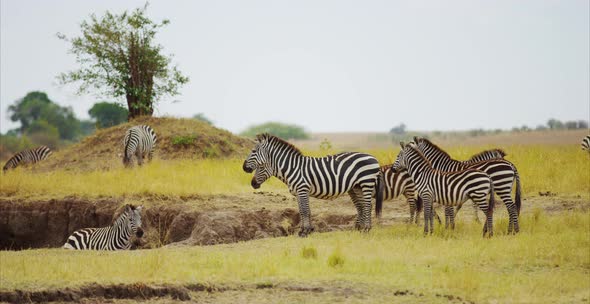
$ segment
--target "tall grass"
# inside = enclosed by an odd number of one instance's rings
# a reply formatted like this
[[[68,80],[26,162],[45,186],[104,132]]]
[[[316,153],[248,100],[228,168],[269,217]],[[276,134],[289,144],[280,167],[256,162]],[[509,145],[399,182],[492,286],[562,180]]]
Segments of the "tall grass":
[[[43,173],[34,173],[29,170],[20,169],[0,175],[0,195],[18,197],[59,196],[78,195],[94,197],[99,196],[116,196],[149,194],[168,195],[225,194],[249,193],[253,191],[250,185],[252,175],[242,172],[242,159],[206,159],[202,160],[175,160],[169,161],[157,160],[140,168],[127,169],[117,168],[106,171],[93,171],[59,170]],[[549,145],[545,146],[517,146],[505,147],[508,154],[507,159],[513,162],[518,168],[525,194],[535,194],[548,191],[559,194],[577,194],[590,199],[590,157],[576,145],[566,146]],[[448,151],[455,159],[464,159],[490,146],[480,147],[450,147]],[[376,156],[382,164],[392,163],[400,149],[385,150],[387,149],[365,151]],[[272,178],[259,190],[288,192],[286,186],[276,179]],[[306,154],[317,156],[329,154],[337,151],[311,151]]]
[[[579,301],[590,297],[590,230],[590,212],[580,212],[550,216],[530,214],[522,217],[522,232],[516,236],[498,234],[490,240],[480,237],[481,226],[470,221],[459,222],[456,231],[444,231],[438,227],[433,236],[424,237],[419,227],[402,225],[385,228],[377,228],[367,234],[352,231],[316,234],[304,239],[294,237],[267,239],[243,243],[203,247],[175,248],[120,252],[75,252],[58,249],[28,250],[17,252],[0,252],[0,290],[58,288],[73,287],[92,282],[102,284],[125,283],[172,283],[176,284],[199,283],[223,284],[288,283],[328,286],[348,285],[365,286],[370,290],[368,302],[376,302],[382,294],[405,289],[426,295],[449,294],[478,302],[508,302],[547,303]],[[311,259],[308,251],[314,251]]]

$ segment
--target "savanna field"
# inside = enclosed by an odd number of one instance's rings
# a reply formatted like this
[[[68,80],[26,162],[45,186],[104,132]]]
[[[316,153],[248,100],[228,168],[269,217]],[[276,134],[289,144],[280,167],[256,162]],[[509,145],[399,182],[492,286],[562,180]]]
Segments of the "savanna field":
[[[494,215],[494,236],[490,239],[481,238],[482,223],[475,222],[469,202],[457,216],[458,225],[453,232],[435,223],[435,234],[423,237],[422,225],[408,224],[409,210],[404,198],[384,202],[383,219],[366,234],[353,231],[352,225],[355,209],[347,195],[332,201],[310,200],[313,219],[327,224],[318,226],[319,231],[306,238],[297,237],[297,222],[286,222],[283,217],[272,217],[298,207],[284,184],[273,178],[254,191],[249,184],[253,175],[242,172],[243,157],[247,156],[248,144],[220,158],[208,158],[201,155],[179,158],[157,155],[154,161],[140,168],[124,169],[114,147],[90,165],[55,167],[53,163],[44,168],[20,169],[2,175],[0,193],[2,204],[11,208],[49,206],[53,203],[67,201],[70,207],[82,200],[97,209],[103,200],[119,207],[126,203],[143,204],[147,211],[178,207],[185,213],[198,213],[197,223],[205,214],[212,225],[223,226],[225,218],[241,220],[251,212],[270,213],[267,220],[284,227],[284,236],[276,237],[271,233],[227,241],[219,230],[206,232],[218,241],[214,245],[200,246],[195,242],[172,242],[177,236],[170,234],[173,224],[163,228],[150,221],[140,250],[120,252],[78,252],[49,247],[14,251],[0,250],[0,292],[7,301],[14,300],[15,290],[21,291],[21,300],[52,299],[64,302],[73,300],[94,303],[106,298],[123,303],[134,301],[161,303],[184,300],[206,303],[315,303],[319,302],[374,303],[589,303],[590,295],[590,156],[576,143],[514,143],[506,140],[507,144],[440,144],[456,159],[465,159],[482,150],[498,147],[509,153],[506,158],[517,166],[522,183],[524,200],[520,220],[521,233],[514,235],[505,234],[508,223],[506,209],[498,198]],[[361,150],[377,157],[382,165],[391,163],[399,151],[399,145]],[[304,154],[318,156],[338,152],[338,148],[324,149],[303,147]],[[186,238],[204,235],[203,229],[184,232]],[[84,296],[98,289],[102,290],[102,298]],[[57,163],[67,152],[59,151],[52,155]],[[333,218],[337,215],[346,220],[335,226]]]

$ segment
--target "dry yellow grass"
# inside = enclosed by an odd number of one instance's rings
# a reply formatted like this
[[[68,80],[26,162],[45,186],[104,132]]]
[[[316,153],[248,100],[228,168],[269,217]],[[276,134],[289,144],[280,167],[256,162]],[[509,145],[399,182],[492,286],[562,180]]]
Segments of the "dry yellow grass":
[[[169,283],[178,284],[199,283],[222,284],[290,284],[310,286],[351,286],[365,292],[367,303],[391,302],[390,294],[395,290],[410,290],[416,294],[423,293],[425,298],[415,298],[417,304],[438,294],[459,296],[467,300],[478,302],[517,303],[568,303],[590,299],[590,231],[590,212],[582,212],[548,216],[538,211],[522,217],[522,232],[516,236],[497,235],[491,239],[483,239],[480,234],[480,225],[470,221],[460,222],[455,231],[443,231],[438,226],[433,236],[423,237],[420,229],[412,225],[396,225],[392,227],[375,229],[368,234],[345,232],[315,234],[305,239],[294,237],[267,239],[243,243],[203,247],[171,248],[125,252],[75,252],[58,249],[29,250],[17,252],[0,252],[0,290],[61,288],[74,287],[93,282],[100,284],[137,283]],[[311,255],[303,255],[303,250],[316,252]]]
[[[242,159],[233,159],[157,160],[141,168],[125,169],[120,163],[116,168],[109,170],[85,171],[58,169],[46,172],[35,172],[25,169],[20,169],[0,175],[0,195],[6,197],[60,197],[72,195],[92,197],[103,196],[116,196],[152,194],[165,195],[234,194],[252,192],[250,185],[251,174],[247,174],[242,171]],[[590,200],[590,157],[576,146],[548,145],[544,146],[532,145],[507,146],[508,159],[516,165],[520,174],[524,193],[529,196],[548,191],[561,195],[579,195]],[[447,151],[456,159],[464,159],[490,146],[478,147],[452,147]],[[384,164],[392,163],[400,149],[382,150],[365,151],[374,155]],[[274,178],[263,185],[261,190],[287,192],[286,186]],[[316,156],[324,155],[338,151],[313,151],[305,153]]]

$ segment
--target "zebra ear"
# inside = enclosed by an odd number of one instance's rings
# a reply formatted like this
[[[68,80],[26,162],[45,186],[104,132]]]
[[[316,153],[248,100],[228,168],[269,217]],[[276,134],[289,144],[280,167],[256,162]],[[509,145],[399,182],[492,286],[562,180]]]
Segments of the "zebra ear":
[[[405,146],[405,143],[402,141],[400,141],[400,145],[403,150]]]
[[[415,143],[418,143],[419,137],[418,136],[414,136],[413,139]]]
[[[138,205],[135,209],[139,212],[141,212],[143,208],[143,207],[141,204],[139,207]]]

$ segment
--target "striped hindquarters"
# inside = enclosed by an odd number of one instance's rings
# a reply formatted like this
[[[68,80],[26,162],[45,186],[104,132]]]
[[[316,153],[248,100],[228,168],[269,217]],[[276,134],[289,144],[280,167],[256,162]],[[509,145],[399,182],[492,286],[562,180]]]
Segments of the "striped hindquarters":
[[[367,154],[355,152],[346,152],[340,154],[319,158],[308,158],[304,169],[301,173],[305,174],[301,177],[308,181],[311,196],[319,198],[331,198],[346,193],[356,186],[365,187],[369,185],[375,185],[379,172],[379,162],[372,156]],[[292,182],[297,183],[298,178],[294,178]]]
[[[582,141],[581,145],[582,149],[590,153],[590,135],[587,135]]]
[[[415,193],[415,185],[407,171],[394,172],[391,165],[387,165],[380,168],[383,175],[384,180],[383,195],[383,200],[385,201],[394,199],[400,195],[403,194],[409,197],[414,197]]]
[[[132,155],[137,154],[145,155],[153,152],[157,141],[157,137],[154,131],[150,126],[144,125],[138,125],[140,126],[135,126],[127,130],[124,140],[124,154],[125,159],[130,159]]]
[[[52,153],[51,149],[46,146],[40,146],[35,148],[31,149],[24,150],[16,154],[10,158],[4,166],[3,169],[5,171],[9,169],[15,168],[20,165],[33,164],[45,159],[51,155]]]

